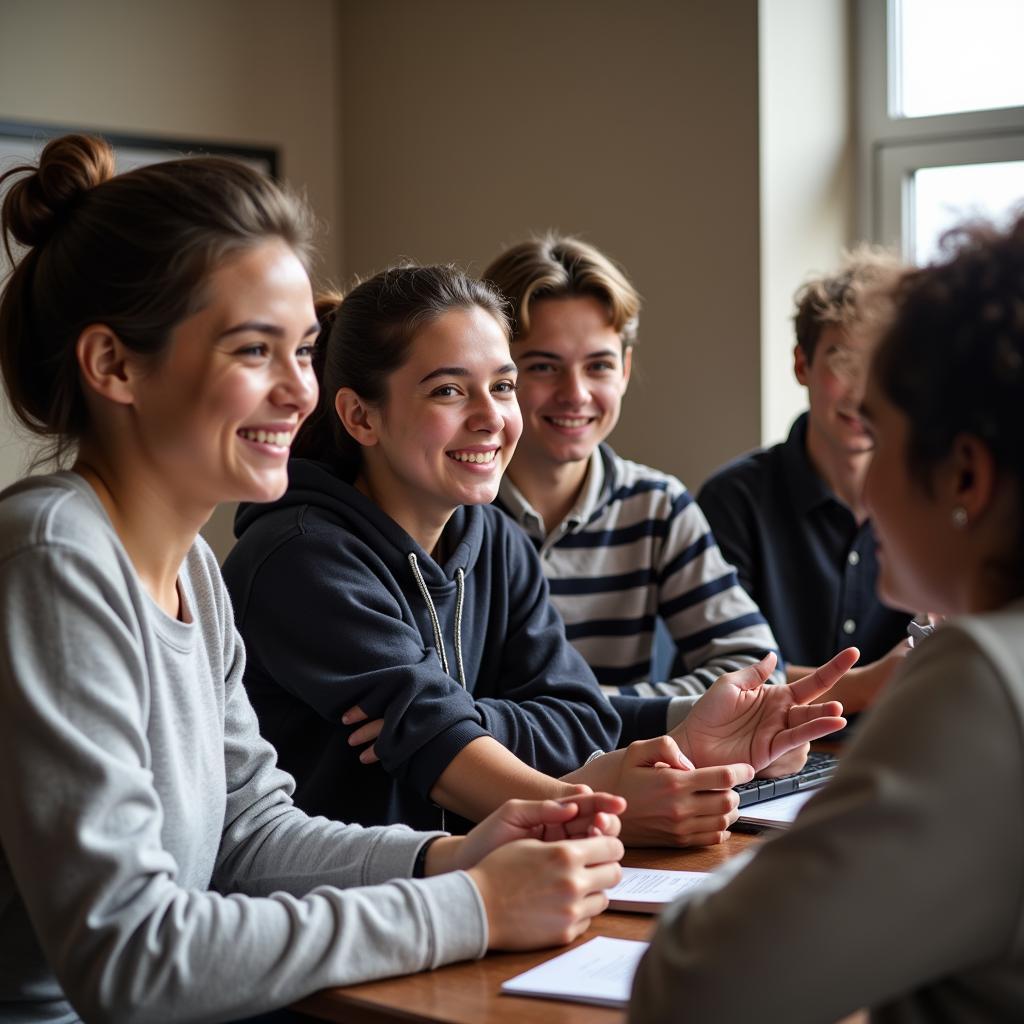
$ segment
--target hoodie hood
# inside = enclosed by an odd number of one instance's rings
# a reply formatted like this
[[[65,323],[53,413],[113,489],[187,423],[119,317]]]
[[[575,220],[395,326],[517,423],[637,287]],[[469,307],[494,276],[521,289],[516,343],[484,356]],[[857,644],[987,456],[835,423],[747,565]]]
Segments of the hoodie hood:
[[[441,565],[394,520],[349,482],[343,479],[326,463],[305,459],[292,459],[289,464],[289,486],[284,496],[276,502],[264,504],[244,503],[239,506],[234,525],[235,536],[239,538],[259,520],[289,510],[289,518],[303,517],[306,509],[316,516],[332,520],[363,541],[380,556],[395,577],[411,580],[409,555],[413,554],[428,588],[442,590],[454,585],[459,568],[466,576],[470,575],[480,555],[485,529],[483,508],[475,506],[461,506],[456,509],[443,531],[439,549],[447,555]]]

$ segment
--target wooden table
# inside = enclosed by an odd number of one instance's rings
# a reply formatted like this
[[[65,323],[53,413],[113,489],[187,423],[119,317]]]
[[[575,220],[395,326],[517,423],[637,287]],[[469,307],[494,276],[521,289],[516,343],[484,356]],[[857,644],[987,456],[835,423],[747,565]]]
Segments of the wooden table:
[[[484,1021],[506,1024],[620,1024],[624,1018],[623,1011],[566,1002],[502,995],[499,988],[504,981],[548,959],[563,950],[552,949],[523,953],[492,953],[480,961],[451,965],[431,972],[323,991],[296,1005],[295,1009],[318,1019],[356,1024],[382,1024],[386,1022],[445,1022],[449,1024],[479,1024]],[[623,862],[629,866],[703,871],[710,870],[759,839],[737,833],[724,845],[696,850],[629,849]],[[635,939],[647,939],[654,923],[653,916],[608,911],[599,916],[575,945],[599,935]]]

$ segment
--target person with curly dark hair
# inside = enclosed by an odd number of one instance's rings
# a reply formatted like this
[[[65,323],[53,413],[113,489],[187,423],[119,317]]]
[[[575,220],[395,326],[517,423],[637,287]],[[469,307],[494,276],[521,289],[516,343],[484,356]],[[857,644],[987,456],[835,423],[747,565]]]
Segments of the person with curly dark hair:
[[[875,449],[864,491],[879,543],[879,596],[890,604],[932,609],[948,618],[898,668],[830,785],[807,803],[791,830],[713,882],[690,902],[674,905],[665,915],[635,978],[629,1019],[636,1024],[674,1020],[723,1024],[760,1019],[802,1023],[833,1021],[866,1006],[876,1020],[965,1022],[1024,1020],[1024,445],[1024,221],[1023,216],[1007,230],[968,225],[947,235],[945,260],[904,274],[893,289],[894,316],[881,335],[859,412]]]

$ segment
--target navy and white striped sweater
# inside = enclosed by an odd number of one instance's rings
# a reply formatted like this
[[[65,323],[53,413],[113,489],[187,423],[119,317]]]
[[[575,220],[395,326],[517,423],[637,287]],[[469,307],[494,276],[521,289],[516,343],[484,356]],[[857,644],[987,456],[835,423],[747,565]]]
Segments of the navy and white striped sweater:
[[[538,549],[553,601],[565,621],[568,638],[585,658],[608,695],[685,696],[701,694],[721,674],[753,663],[778,646],[766,621],[719,550],[706,519],[684,484],[675,477],[621,458],[604,443],[593,453],[581,497],[564,521],[545,534],[543,522],[508,476],[503,480],[496,504],[521,525]],[[673,678],[653,682],[650,675],[655,621],[662,618],[678,650]],[[780,664],[776,680],[784,681]]]

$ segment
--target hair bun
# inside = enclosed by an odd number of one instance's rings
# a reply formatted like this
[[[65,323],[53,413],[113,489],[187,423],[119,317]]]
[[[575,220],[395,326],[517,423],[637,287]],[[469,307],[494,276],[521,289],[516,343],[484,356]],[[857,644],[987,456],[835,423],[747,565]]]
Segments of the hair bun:
[[[21,244],[29,247],[42,245],[63,221],[86,192],[114,176],[115,162],[113,150],[105,140],[85,135],[67,135],[51,140],[42,150],[38,166],[21,165],[10,170],[0,177],[0,184],[9,177],[25,175],[11,184],[3,203],[3,223],[5,231]]]

